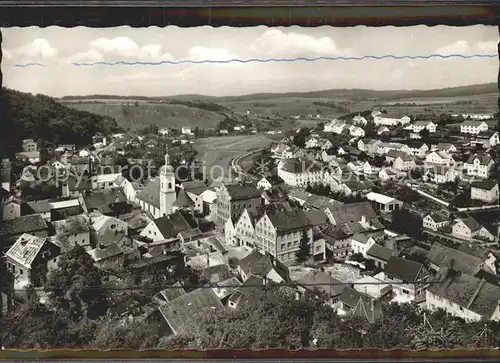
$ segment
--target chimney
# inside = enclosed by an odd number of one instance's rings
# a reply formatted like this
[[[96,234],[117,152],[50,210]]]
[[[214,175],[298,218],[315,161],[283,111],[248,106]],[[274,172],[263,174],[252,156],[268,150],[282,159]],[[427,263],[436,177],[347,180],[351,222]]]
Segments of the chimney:
[[[210,267],[210,255],[207,251],[206,255],[207,259],[207,267]]]

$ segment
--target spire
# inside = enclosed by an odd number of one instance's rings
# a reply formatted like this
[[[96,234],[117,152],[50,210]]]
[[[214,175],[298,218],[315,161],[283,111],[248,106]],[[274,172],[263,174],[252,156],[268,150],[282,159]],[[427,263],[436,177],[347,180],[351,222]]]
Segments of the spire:
[[[169,158],[168,150],[168,146],[166,143],[165,150],[165,166],[166,166],[170,165]]]

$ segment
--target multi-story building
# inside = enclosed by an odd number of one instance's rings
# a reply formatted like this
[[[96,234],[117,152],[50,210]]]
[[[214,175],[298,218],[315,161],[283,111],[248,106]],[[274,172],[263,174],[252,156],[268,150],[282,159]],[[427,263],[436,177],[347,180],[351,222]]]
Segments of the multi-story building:
[[[487,203],[491,203],[497,201],[499,198],[499,193],[498,182],[493,180],[485,180],[481,181],[476,181],[471,184],[471,200],[478,200],[483,201]]]
[[[442,283],[430,285],[426,292],[425,304],[427,309],[431,311],[442,309],[448,314],[469,321],[491,320],[500,321],[500,287],[490,283],[482,279],[463,273],[452,268],[441,268],[435,278],[438,281],[442,281]]]
[[[427,286],[430,275],[423,264],[410,260],[399,257],[391,256],[384,269],[384,273],[386,282],[392,284],[394,292],[402,299],[408,301],[422,301],[425,297],[425,290]]]
[[[218,189],[216,202],[215,213],[216,219],[215,221],[216,225],[219,229],[223,229],[226,222],[229,218],[237,218],[246,208],[251,212],[255,212],[262,203],[262,191],[252,184],[248,183],[239,183],[237,184],[223,185]]]
[[[431,230],[436,231],[441,228],[446,226],[451,223],[450,222],[449,218],[445,214],[440,212],[437,212],[432,214],[426,215],[423,219],[423,227]]]
[[[303,210],[284,210],[276,209],[271,211],[267,211],[259,218],[255,224],[255,243],[260,252],[268,252],[280,261],[284,263],[293,263],[296,257],[296,253],[299,249],[300,242],[304,235],[308,238],[308,242],[312,250],[313,238],[312,226],[306,214]]]
[[[460,126],[460,131],[461,133],[474,134],[478,134],[481,132],[487,131],[488,129],[488,125],[485,121],[481,121],[465,120]]]
[[[390,117],[386,114],[382,113],[375,116],[374,117],[374,122],[376,125],[391,126],[397,126],[398,124],[405,125],[409,123],[410,123],[411,119],[407,116],[405,115],[401,117]]]
[[[322,169],[318,163],[304,159],[295,158],[291,159],[287,159],[281,160],[278,164],[278,176],[288,185],[295,187],[305,187],[308,185],[312,185],[322,183]]]
[[[490,155],[482,153],[484,154],[472,154],[464,165],[468,176],[474,176],[479,178],[486,179],[490,176],[491,171],[494,165],[494,160]]]
[[[423,130],[428,130],[430,134],[431,133],[435,133],[437,128],[437,125],[431,121],[416,121],[416,122],[408,126],[413,132],[418,133],[422,131]]]

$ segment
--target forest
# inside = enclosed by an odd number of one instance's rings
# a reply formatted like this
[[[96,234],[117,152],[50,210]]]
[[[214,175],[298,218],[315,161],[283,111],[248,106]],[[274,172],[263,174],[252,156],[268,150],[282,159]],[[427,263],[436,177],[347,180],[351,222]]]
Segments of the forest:
[[[121,131],[114,119],[93,114],[85,111],[81,111],[64,106],[52,98],[41,94],[34,95],[2,88],[2,133],[0,133],[0,155],[12,157],[17,152],[21,151],[21,144],[23,139],[30,138],[37,140],[42,139],[55,144],[74,144],[78,146],[84,146],[90,144],[92,140],[92,136],[99,132],[105,134]]]
[[[181,335],[170,336],[162,317],[158,314],[156,320],[127,319],[121,308],[131,296],[128,288],[110,288],[83,248],[77,247],[62,257],[58,268],[50,274],[42,289],[27,288],[28,300],[0,318],[0,343],[5,349],[82,348],[108,349],[119,348],[142,349],[150,348],[177,349],[262,348],[306,349],[323,348],[352,349],[363,348],[396,349],[466,348],[497,347],[500,336],[500,326],[498,322],[469,322],[450,316],[441,310],[425,313],[417,305],[386,303],[379,318],[372,322],[357,316],[341,316],[327,304],[327,298],[318,291],[309,292],[297,300],[291,288],[274,285],[264,286],[252,293],[259,294],[252,304],[245,305],[235,310],[229,308],[215,312],[210,309],[200,310],[197,316]],[[186,286],[199,286],[207,283],[195,271],[182,268],[169,273],[131,276],[124,283],[142,291],[144,301],[162,289],[178,280]],[[5,289],[8,272],[2,271],[1,283]],[[39,302],[43,294],[45,303]]]

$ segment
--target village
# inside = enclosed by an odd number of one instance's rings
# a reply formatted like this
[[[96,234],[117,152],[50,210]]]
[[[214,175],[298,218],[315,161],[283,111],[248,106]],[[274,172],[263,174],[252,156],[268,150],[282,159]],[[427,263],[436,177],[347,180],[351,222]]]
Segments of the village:
[[[251,168],[242,168],[241,158],[234,158],[225,175],[213,179],[201,172],[195,155],[186,156],[200,140],[189,127],[183,127],[178,137],[171,137],[168,127],[143,137],[129,133],[95,136],[91,146],[79,149],[74,145],[56,145],[50,150],[37,140],[25,139],[15,160],[2,159],[1,219],[0,234],[6,270],[12,275],[11,286],[2,289],[2,310],[6,314],[34,294],[43,303],[47,291],[43,287],[64,258],[78,248],[89,256],[107,288],[129,288],[129,303],[119,307],[122,319],[163,322],[166,335],[179,335],[193,324],[198,311],[237,310],[255,302],[255,293],[271,285],[292,291],[289,298],[300,300],[306,294],[321,294],[340,317],[356,316],[373,324],[380,316],[384,305],[409,303],[429,312],[440,310],[469,322],[500,319],[499,191],[496,158],[500,145],[497,121],[493,116],[454,115],[449,124],[433,120],[417,120],[406,115],[394,115],[376,110],[320,122],[313,128],[299,128],[290,133],[266,132],[278,138],[269,146],[249,155]],[[129,282],[168,274],[178,281],[161,282],[156,293],[145,300],[136,298],[137,290]],[[232,130],[218,130],[218,139],[242,131],[246,126],[237,126]],[[191,286],[185,277],[192,274],[204,283]],[[151,157],[148,149],[164,154],[160,160]],[[55,190],[50,197],[44,197],[43,188]],[[180,156],[171,155],[174,148],[185,152]],[[179,168],[188,171],[179,176]]]

